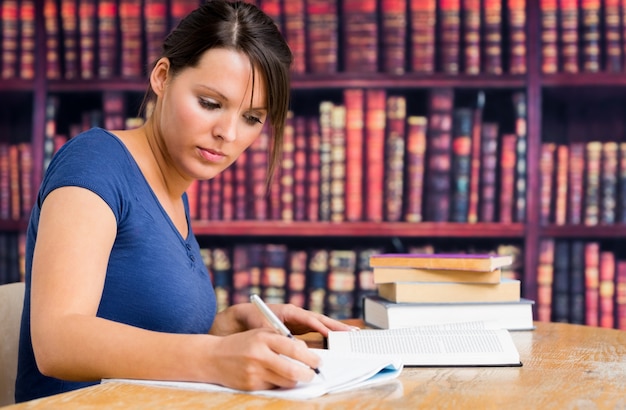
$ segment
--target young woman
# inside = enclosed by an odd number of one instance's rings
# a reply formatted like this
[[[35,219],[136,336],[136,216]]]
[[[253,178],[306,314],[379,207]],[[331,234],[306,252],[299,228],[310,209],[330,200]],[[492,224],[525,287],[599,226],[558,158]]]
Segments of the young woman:
[[[272,171],[280,155],[283,127],[289,103],[289,67],[293,56],[272,20],[251,4],[216,0],[208,2],[185,18],[164,42],[163,55],[152,67],[148,97],[155,103],[151,114],[142,128],[124,131],[111,131],[95,128],[73,138],[56,154],[44,176],[28,228],[26,259],[26,299],[22,323],[16,395],[17,402],[75,389],[99,382],[103,378],[165,379],[209,382],[246,390],[294,386],[298,381],[312,380],[320,359],[300,341],[296,342],[275,332],[252,304],[239,304],[217,313],[214,292],[190,224],[186,190],[194,180],[213,178],[230,165],[258,137],[266,120],[272,125],[273,141],[270,154]],[[329,330],[350,330],[347,326],[333,319],[289,305],[272,305],[272,310],[295,333],[316,331],[326,335]]]

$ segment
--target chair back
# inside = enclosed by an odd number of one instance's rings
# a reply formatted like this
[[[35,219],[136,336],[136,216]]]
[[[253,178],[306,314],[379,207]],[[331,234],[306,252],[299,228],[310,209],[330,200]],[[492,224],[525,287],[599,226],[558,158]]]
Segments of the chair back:
[[[21,318],[25,289],[25,284],[21,282],[7,284],[0,285],[0,406],[2,406],[14,403],[15,383],[17,372],[18,348]]]

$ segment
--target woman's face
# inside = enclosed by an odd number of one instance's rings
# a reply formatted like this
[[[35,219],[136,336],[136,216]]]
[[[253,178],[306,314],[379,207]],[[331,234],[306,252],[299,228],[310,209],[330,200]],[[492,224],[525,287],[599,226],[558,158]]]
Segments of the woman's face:
[[[210,179],[217,175],[235,161],[243,151],[249,147],[260,134],[267,116],[266,97],[265,87],[258,72],[255,73],[254,89],[252,76],[253,72],[249,58],[245,55],[235,51],[220,48],[206,51],[196,67],[184,69],[174,77],[167,73],[167,60],[163,59],[156,65],[152,80],[154,92],[158,95],[156,125],[164,156],[169,165],[173,166],[185,179]],[[156,87],[154,79],[156,74]]]

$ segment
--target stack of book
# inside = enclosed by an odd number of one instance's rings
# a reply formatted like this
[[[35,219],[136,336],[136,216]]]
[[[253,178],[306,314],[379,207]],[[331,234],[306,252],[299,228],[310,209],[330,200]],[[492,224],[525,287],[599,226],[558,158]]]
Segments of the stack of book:
[[[388,329],[457,322],[480,321],[488,323],[492,326],[512,330],[525,330],[534,329],[532,307],[534,302],[521,297],[521,284],[519,280],[502,277],[501,268],[512,264],[512,256],[481,254],[376,254],[370,256],[370,265],[373,270],[373,277],[377,287],[377,294],[366,296],[363,300],[363,316],[366,323],[375,327]]]

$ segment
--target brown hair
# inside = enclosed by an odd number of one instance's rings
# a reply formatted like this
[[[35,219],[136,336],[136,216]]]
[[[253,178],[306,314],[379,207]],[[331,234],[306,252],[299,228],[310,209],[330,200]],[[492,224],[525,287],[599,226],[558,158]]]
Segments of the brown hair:
[[[268,176],[267,183],[269,188],[275,170],[281,158],[284,128],[290,101],[290,84],[289,71],[293,58],[291,51],[273,20],[254,5],[240,1],[211,0],[205,3],[182,19],[164,40],[162,54],[159,58],[168,58],[170,63],[170,74],[175,75],[186,68],[196,66],[203,53],[209,49],[220,48],[230,49],[247,55],[253,68],[253,83],[256,71],[260,74],[266,86],[268,117],[272,138],[269,151]],[[151,88],[147,92],[145,101],[152,101],[155,96]]]

